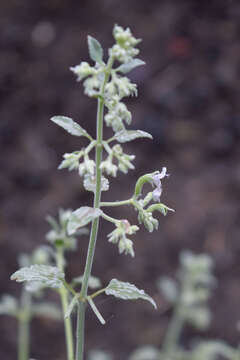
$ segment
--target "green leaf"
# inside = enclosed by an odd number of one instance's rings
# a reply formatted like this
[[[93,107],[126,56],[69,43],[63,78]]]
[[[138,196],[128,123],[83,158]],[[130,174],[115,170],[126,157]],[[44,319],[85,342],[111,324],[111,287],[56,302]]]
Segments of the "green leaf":
[[[100,64],[102,64],[103,54],[103,50],[100,43],[94,38],[90,36],[88,36],[88,45],[90,58],[94,61]]]
[[[77,304],[78,303],[78,299],[79,295],[78,294],[74,296],[71,301],[69,305],[68,306],[67,310],[65,314],[65,319],[67,319],[71,314],[74,308]]]
[[[81,207],[73,212],[70,216],[67,226],[67,231],[69,235],[71,235],[75,233],[77,229],[86,225],[93,220],[98,217],[103,213],[100,209],[95,209],[90,207],[84,206],[85,207]]]
[[[32,312],[34,316],[46,317],[52,319],[57,320],[61,320],[62,318],[62,314],[60,309],[55,305],[51,303],[45,302],[44,303],[36,304],[32,305]]]
[[[119,66],[116,70],[121,72],[122,73],[126,74],[127,73],[131,71],[132,70],[137,67],[145,64],[145,62],[139,59],[133,59],[131,60],[127,63],[125,63]]]
[[[106,295],[112,295],[118,298],[120,298],[126,300],[133,300],[142,299],[148,301],[153,305],[156,310],[157,307],[155,301],[148,295],[142,290],[139,289],[134,285],[127,282],[123,282],[116,279],[112,279],[108,285],[105,290]]]
[[[17,271],[11,276],[11,280],[15,280],[18,282],[23,282],[32,283],[30,282],[38,283],[46,287],[56,288],[60,288],[64,279],[64,273],[62,272],[56,267],[45,265],[33,265],[29,267],[24,267]]]
[[[84,136],[90,138],[91,138],[90,136],[85,129],[84,129],[77,123],[73,121],[74,120],[69,117],[63,116],[53,116],[50,120],[52,121],[64,129],[69,133],[72,135],[77,136]]]
[[[121,143],[123,143],[131,141],[138,138],[148,138],[152,139],[152,135],[144,131],[140,130],[123,130],[121,131],[116,133],[114,137],[114,139]]]
[[[104,319],[97,308],[90,296],[88,296],[87,299],[92,309],[97,317],[103,326],[106,323]]]

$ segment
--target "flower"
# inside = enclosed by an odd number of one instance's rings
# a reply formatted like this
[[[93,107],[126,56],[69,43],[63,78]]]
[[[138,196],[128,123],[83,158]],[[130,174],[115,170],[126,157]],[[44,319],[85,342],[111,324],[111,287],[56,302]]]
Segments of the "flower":
[[[130,223],[126,220],[121,220],[116,225],[116,229],[111,232],[108,236],[108,241],[118,245],[119,252],[120,254],[125,253],[125,255],[131,254],[130,255],[134,258],[133,242],[125,236],[127,235],[131,235],[137,233],[135,232],[139,230],[139,227],[135,225],[130,225]]]
[[[152,193],[153,199],[156,202],[160,202],[160,197],[162,192],[162,188],[161,179],[162,179],[166,176],[169,176],[169,174],[167,174],[167,168],[165,167],[163,167],[161,172],[155,173],[152,177],[153,183],[156,187]]]
[[[77,74],[77,81],[80,81],[86,77],[90,76],[91,75],[95,75],[97,71],[96,70],[96,69],[92,67],[86,62],[81,62],[81,64],[73,67],[70,67],[70,69],[76,76]]]

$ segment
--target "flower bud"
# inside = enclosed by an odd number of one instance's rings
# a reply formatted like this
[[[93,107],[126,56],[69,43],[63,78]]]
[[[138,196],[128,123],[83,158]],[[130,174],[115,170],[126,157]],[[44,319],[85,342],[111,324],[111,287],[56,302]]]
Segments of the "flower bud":
[[[80,81],[86,77],[90,76],[91,75],[95,75],[97,70],[92,67],[86,62],[81,62],[81,64],[73,67],[70,67],[70,69],[76,76],[77,74],[77,81]]]

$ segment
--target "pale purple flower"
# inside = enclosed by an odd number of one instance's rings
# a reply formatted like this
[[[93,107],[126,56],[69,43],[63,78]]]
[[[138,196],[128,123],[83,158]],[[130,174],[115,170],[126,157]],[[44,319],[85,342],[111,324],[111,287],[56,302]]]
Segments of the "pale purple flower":
[[[160,202],[160,197],[162,193],[162,189],[161,178],[162,180],[165,176],[169,176],[169,174],[167,174],[167,168],[165,167],[163,167],[161,172],[159,172],[153,175],[152,178],[153,179],[153,183],[156,187],[153,192],[152,194],[154,202]]]

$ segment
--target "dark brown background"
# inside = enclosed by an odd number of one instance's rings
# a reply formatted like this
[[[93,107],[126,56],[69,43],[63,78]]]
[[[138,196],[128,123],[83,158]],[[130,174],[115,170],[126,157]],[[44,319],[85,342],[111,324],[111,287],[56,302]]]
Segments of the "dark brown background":
[[[160,345],[170,312],[164,310],[164,302],[155,285],[159,276],[176,272],[180,250],[186,248],[211,254],[215,262],[215,270],[219,283],[212,300],[213,321],[207,336],[222,338],[234,345],[238,343],[237,321],[240,315],[239,305],[240,293],[239,197],[240,183],[239,147],[240,125],[239,77],[240,45],[240,1],[216,0],[201,1],[173,0],[92,0],[88,1],[60,0],[35,1],[1,0],[0,11],[0,99],[1,179],[0,250],[0,293],[19,294],[20,286],[10,282],[9,276],[17,267],[16,257],[20,251],[29,252],[43,242],[48,226],[45,220],[46,213],[55,215],[59,207],[74,209],[82,205],[91,204],[92,196],[83,192],[82,183],[76,173],[56,170],[63,153],[79,149],[84,143],[70,136],[48,120],[52,115],[59,114],[71,116],[94,135],[96,102],[82,95],[82,89],[68,68],[88,59],[86,39],[87,34],[96,37],[106,50],[112,43],[111,31],[114,23],[124,26],[130,26],[135,36],[143,39],[140,56],[148,64],[132,72],[131,77],[139,86],[139,98],[127,102],[133,113],[132,127],[152,132],[155,140],[137,140],[124,147],[128,153],[136,153],[135,170],[112,181],[111,190],[103,195],[105,200],[124,199],[130,196],[138,176],[166,166],[171,175],[164,183],[163,202],[176,209],[176,213],[160,219],[160,231],[150,234],[144,229],[135,236],[136,259],[118,255],[116,247],[107,243],[106,236],[112,229],[110,224],[101,225],[93,271],[106,283],[113,277],[132,282],[154,296],[160,309],[157,313],[145,302],[132,303],[101,297],[97,304],[108,323],[103,328],[89,310],[87,317],[87,348],[103,348],[114,352],[116,360],[123,360],[134,347],[148,343]],[[65,359],[63,326],[46,319],[34,320],[32,330],[32,357],[40,360]],[[0,323],[1,342],[0,359],[16,360],[16,321],[2,316]],[[82,273],[87,240],[83,237],[79,242],[79,253],[70,254],[69,275],[76,276]],[[136,214],[132,209],[123,207],[112,212],[114,216],[136,222]],[[187,328],[182,339],[186,344],[197,333]],[[57,296],[49,294],[54,301]]]

